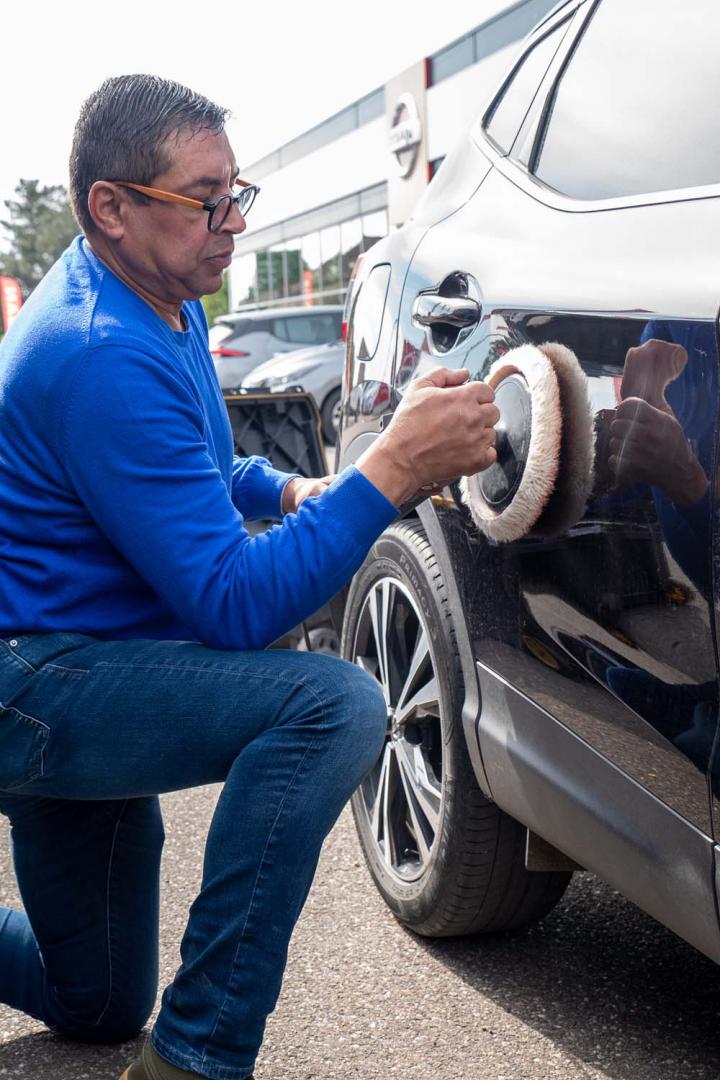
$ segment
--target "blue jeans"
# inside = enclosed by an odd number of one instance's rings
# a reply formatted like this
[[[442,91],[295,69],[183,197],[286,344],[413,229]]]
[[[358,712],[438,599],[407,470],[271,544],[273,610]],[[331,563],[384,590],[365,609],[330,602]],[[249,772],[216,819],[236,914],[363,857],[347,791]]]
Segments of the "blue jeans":
[[[284,651],[220,652],[192,642],[103,641],[73,632],[0,639],[0,810],[11,822],[15,868],[26,914],[0,908],[0,999],[69,1037],[94,1042],[122,1041],[137,1034],[153,1009],[157,989],[159,864],[164,835],[157,794],[214,782],[224,782],[207,839],[201,890],[192,907],[181,949],[182,965],[165,993],[151,1039],[159,1053],[177,1066],[219,1080],[238,1080],[251,1074],[268,1017],[279,995],[289,939],[310,887],[321,845],[349,796],[380,754],[386,729],[386,707],[378,684],[356,666],[329,656]]]

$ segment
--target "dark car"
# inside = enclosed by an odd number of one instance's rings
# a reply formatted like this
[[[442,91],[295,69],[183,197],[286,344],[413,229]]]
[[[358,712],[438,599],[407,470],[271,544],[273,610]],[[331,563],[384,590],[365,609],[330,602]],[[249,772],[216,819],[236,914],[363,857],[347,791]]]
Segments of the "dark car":
[[[354,461],[388,423],[409,382],[436,365],[462,369],[494,386],[499,412],[496,464],[410,509],[378,540],[351,586],[344,607],[342,654],[378,677],[388,703],[388,735],[383,755],[352,801],[369,870],[392,912],[421,935],[459,935],[527,926],[545,915],[562,896],[574,867],[596,873],[705,954],[720,961],[715,837],[718,825],[718,610],[720,554],[716,491],[719,434],[717,320],[720,303],[720,141],[718,134],[720,8],[714,0],[567,0],[538,25],[490,105],[438,171],[411,220],[364,255],[348,300],[349,329],[337,467]]]

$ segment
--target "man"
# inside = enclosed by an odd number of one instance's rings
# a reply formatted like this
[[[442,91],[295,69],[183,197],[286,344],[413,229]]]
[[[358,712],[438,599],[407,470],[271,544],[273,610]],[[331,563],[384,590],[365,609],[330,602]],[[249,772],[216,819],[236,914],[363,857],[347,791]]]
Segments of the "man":
[[[417,491],[494,461],[492,391],[459,372],[440,370],[411,387],[387,432],[340,477],[308,481],[278,473],[263,459],[234,460],[227,416],[207,348],[207,329],[198,297],[218,289],[250,200],[224,132],[225,111],[184,87],[148,75],[110,79],[86,102],[75,130],[70,189],[82,231],[26,304],[0,350],[0,808],[11,822],[16,871],[26,913],[0,910],[0,999],[73,1039],[96,1042],[128,1039],[142,1028],[156,1000],[158,869],[163,836],[157,794],[220,780],[224,785],[208,836],[202,884],[182,944],[182,965],[166,994],[149,1043],[125,1080],[243,1079],[251,1075],[266,1021],[279,992],[289,938],[310,886],[321,844],[347,799],[380,753],[386,727],[385,706],[377,684],[355,666],[330,657],[264,648],[326,601],[356,570],[375,539]],[[282,524],[250,539],[243,520],[283,516]]]

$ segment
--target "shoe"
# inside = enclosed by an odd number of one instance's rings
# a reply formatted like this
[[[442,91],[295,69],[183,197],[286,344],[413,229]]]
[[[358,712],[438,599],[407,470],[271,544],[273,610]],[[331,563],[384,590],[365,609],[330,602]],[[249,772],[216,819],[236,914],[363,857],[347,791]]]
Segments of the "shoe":
[[[125,1071],[120,1078],[120,1080],[133,1080],[130,1076],[130,1070],[128,1067]],[[247,1080],[255,1080],[254,1074],[247,1078]]]
[[[149,1041],[142,1048],[140,1056],[121,1076],[119,1080],[194,1080],[201,1075],[193,1071],[187,1071],[177,1067],[168,1062],[157,1053]],[[254,1076],[249,1076],[246,1080],[254,1080]]]

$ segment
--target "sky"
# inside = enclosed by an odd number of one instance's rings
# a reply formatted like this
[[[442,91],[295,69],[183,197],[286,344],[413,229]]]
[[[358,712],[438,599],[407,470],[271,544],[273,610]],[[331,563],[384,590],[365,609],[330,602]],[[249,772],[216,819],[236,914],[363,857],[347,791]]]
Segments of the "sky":
[[[134,72],[149,72],[180,81],[233,111],[227,128],[240,166],[249,164],[380,85],[404,69],[510,5],[507,0],[456,0],[439,4],[430,0],[362,0],[354,5],[337,0],[305,0],[304,4],[277,0],[241,0],[237,3],[121,0],[118,4],[70,0],[62,2],[16,0],[3,4],[1,78],[3,92],[2,137],[0,144],[0,217],[5,216],[2,201],[10,197],[20,178],[67,184],[67,164],[74,123],[83,100],[108,76]]]

